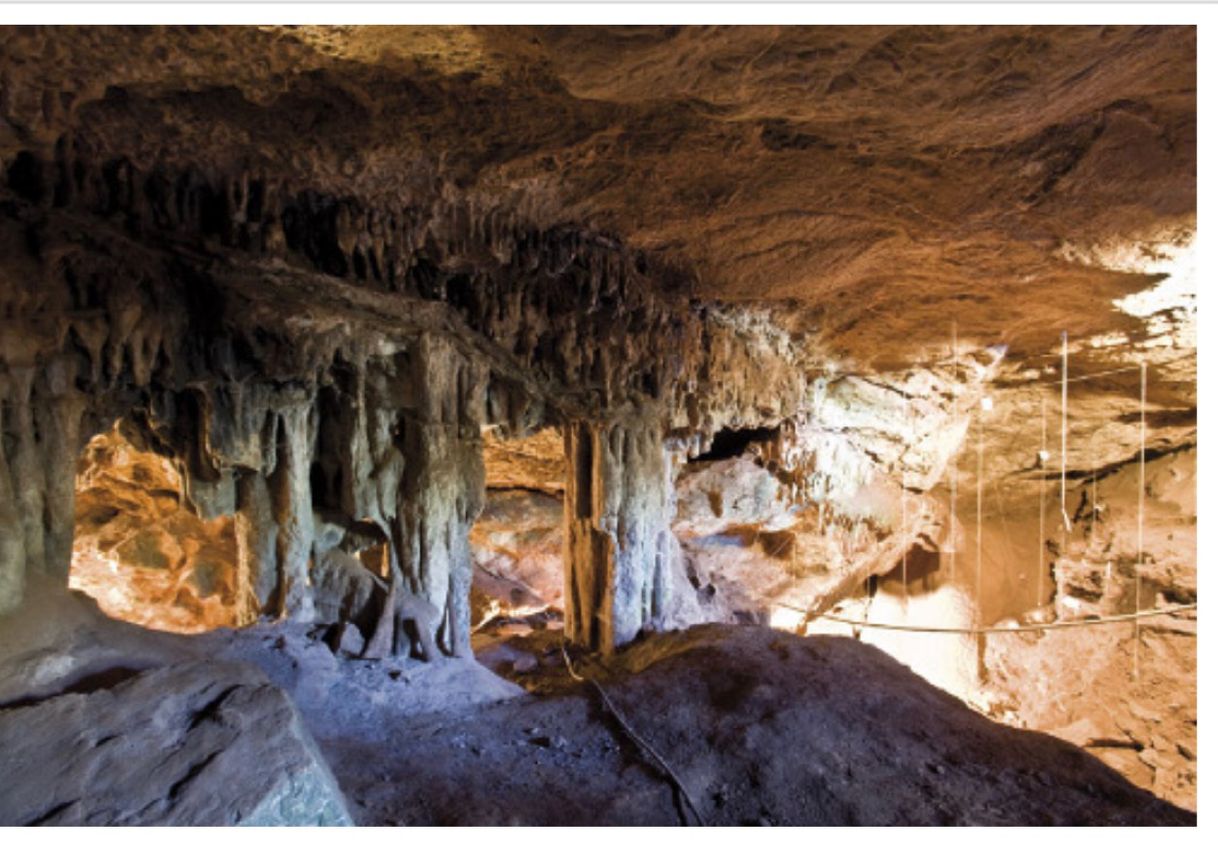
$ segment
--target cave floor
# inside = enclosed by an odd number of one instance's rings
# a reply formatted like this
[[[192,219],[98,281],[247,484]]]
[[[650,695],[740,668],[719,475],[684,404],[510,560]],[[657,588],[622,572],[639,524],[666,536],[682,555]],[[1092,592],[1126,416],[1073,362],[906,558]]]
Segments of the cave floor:
[[[709,625],[645,639],[611,660],[583,663],[580,670],[599,678],[632,727],[662,753],[693,796],[702,821],[719,824],[1191,824],[1196,816],[1157,799],[1077,747],[1046,735],[1005,727],[983,717],[871,646],[841,637],[802,638],[760,627]],[[635,747],[606,712],[593,689],[566,677],[555,630],[484,645],[480,660],[499,669],[522,661],[534,680],[529,693],[471,659],[367,661],[336,658],[307,625],[265,625],[188,637],[150,632],[103,618],[85,598],[70,595],[52,616],[37,602],[3,626],[23,626],[20,650],[11,636],[0,641],[0,709],[20,696],[51,697],[110,667],[133,673],[175,662],[237,662],[255,664],[294,701],[340,785],[355,823],[367,825],[636,824],[676,825],[695,820],[663,773]]]

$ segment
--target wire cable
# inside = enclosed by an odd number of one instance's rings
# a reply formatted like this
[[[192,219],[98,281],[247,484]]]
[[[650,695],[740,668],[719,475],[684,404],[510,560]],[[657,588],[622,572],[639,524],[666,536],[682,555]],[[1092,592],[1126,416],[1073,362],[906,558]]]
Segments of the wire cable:
[[[805,617],[805,623],[818,619],[859,627],[912,632],[971,635],[1029,632],[1114,624],[1144,619],[1149,617],[1166,616],[1197,609],[1197,603],[1188,603],[1163,608],[1104,617],[1059,621],[1048,623],[1033,623],[1015,626],[961,627],[928,627],[857,620],[829,614]],[[781,607],[807,614],[807,610],[783,603],[775,603]]]

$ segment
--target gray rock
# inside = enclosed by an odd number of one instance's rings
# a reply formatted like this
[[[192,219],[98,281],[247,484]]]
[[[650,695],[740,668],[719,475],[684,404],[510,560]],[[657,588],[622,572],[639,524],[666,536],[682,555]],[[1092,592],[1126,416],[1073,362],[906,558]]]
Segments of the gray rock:
[[[334,625],[328,630],[326,640],[327,644],[334,653],[357,657],[362,654],[365,644],[365,640],[358,627],[348,622],[342,622]]]
[[[312,572],[315,614],[317,621],[329,623],[348,621],[370,628],[375,624],[379,607],[379,596],[385,589],[383,583],[351,555],[340,550],[332,549],[316,559]]]
[[[174,665],[129,676],[121,667],[73,686],[74,691],[33,702],[17,702],[0,712],[0,748],[4,749],[5,790],[0,793],[0,825],[351,825],[344,797],[291,701],[258,670],[247,665],[200,662]]]

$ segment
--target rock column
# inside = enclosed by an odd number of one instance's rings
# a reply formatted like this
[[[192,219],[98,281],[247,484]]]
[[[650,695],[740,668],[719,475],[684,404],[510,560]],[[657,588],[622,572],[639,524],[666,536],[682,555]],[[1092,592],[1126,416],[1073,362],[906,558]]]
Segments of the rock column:
[[[43,572],[60,577],[66,585],[74,526],[75,462],[81,446],[85,399],[73,386],[70,363],[57,358],[39,372],[27,367],[12,368],[0,388],[0,471],[0,614],[18,606],[30,571]]]
[[[76,462],[82,446],[81,425],[86,408],[85,397],[77,392],[72,383],[73,373],[69,363],[57,358],[45,371],[45,394],[35,402],[35,419],[43,449],[43,464],[46,474],[45,506],[44,569],[49,574],[60,577],[66,583],[71,561],[74,519]]]
[[[664,447],[661,426],[648,422],[609,425],[580,421],[566,425],[564,432],[567,472],[564,506],[566,529],[564,548],[566,603],[566,636],[580,645],[606,653],[634,639],[643,629],[661,627],[672,591],[671,565],[679,550],[671,533],[672,461]]]
[[[278,612],[289,619],[311,621],[313,608],[309,577],[314,531],[313,507],[310,483],[310,470],[317,425],[316,411],[306,397],[301,402],[284,408],[280,418],[277,467],[270,478],[271,500],[277,528],[276,547],[278,566],[279,593]]]
[[[23,525],[15,491],[14,478],[2,444],[0,444],[0,614],[13,610],[20,603],[24,589],[26,565],[26,549]],[[0,433],[5,432],[5,404],[0,401]]]
[[[250,622],[263,613],[271,613],[274,594],[278,579],[277,554],[277,526],[274,520],[270,494],[266,478],[259,471],[246,471],[239,475],[237,485],[237,509],[235,517],[239,584],[243,594],[242,622]]]
[[[410,593],[424,598],[440,612],[438,629],[434,634],[441,649],[453,656],[469,652],[470,622],[469,597],[472,575],[469,528],[482,510],[485,486],[480,426],[484,414],[487,376],[485,367],[470,363],[440,337],[422,337],[412,361],[412,386],[415,402],[403,422],[401,451],[405,458],[394,530],[394,544],[403,582]]]

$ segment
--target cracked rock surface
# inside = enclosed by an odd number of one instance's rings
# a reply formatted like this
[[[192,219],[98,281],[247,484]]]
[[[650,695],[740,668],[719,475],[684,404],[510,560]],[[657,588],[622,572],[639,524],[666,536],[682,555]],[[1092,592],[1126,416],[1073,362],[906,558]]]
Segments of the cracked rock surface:
[[[7,784],[0,805],[0,819],[7,825],[350,825],[344,798],[290,698],[248,665],[192,663],[141,671],[112,668],[102,677],[88,677],[63,694],[38,701],[8,703],[0,709],[0,745],[3,749]]]

